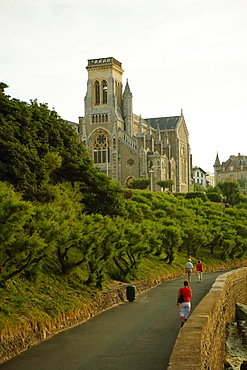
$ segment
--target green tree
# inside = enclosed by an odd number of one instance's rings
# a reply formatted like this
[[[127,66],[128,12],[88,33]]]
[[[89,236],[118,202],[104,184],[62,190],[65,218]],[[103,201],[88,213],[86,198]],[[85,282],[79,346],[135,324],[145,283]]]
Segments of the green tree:
[[[87,264],[88,277],[85,284],[89,286],[95,286],[99,289],[103,289],[104,284],[109,274],[109,265],[110,261],[114,255],[115,251],[115,247],[119,240],[119,232],[113,220],[107,216],[105,216],[98,220],[96,225],[97,229],[95,231],[96,239],[88,259]]]
[[[205,192],[206,189],[201,185],[197,183],[194,183],[193,188],[194,192]]]
[[[131,188],[136,189],[147,189],[151,182],[151,179],[147,178],[146,179],[144,178],[136,178],[138,179],[133,179],[130,183]]]
[[[29,104],[11,98],[4,93],[5,84],[1,84],[0,93],[0,180],[9,182],[14,185],[15,189],[22,191],[25,200],[51,199],[50,189],[46,190],[47,184],[59,184],[67,181],[72,184],[79,183],[83,194],[82,202],[85,206],[85,210],[89,213],[98,213],[114,215],[119,214],[124,214],[125,203],[120,185],[112,182],[109,177],[101,173],[93,164],[84,145],[78,141],[78,136],[54,110],[49,110],[47,104],[39,104],[36,99]]]
[[[232,181],[224,181],[226,182],[221,182],[216,185],[221,189],[221,190],[226,200],[226,203],[228,203],[231,205],[236,205],[240,200],[240,187],[238,182]]]
[[[207,227],[204,225],[197,223],[186,227],[183,231],[184,232],[183,239],[183,245],[187,251],[187,255],[188,257],[192,255],[197,258],[197,253],[200,248],[208,244],[208,238]]]
[[[115,216],[119,215],[124,216],[126,213],[126,202],[123,195],[123,190],[119,183],[112,181],[109,177],[102,173],[97,171],[91,173],[89,179],[82,182],[80,182],[81,191],[83,195],[82,201],[85,206],[86,211],[91,214],[99,213],[103,215]]]
[[[162,180],[157,182],[156,184],[162,188],[163,188],[163,191],[165,191],[165,189],[168,189],[172,187],[174,183],[175,182],[171,179],[167,180]]]
[[[174,260],[175,256],[178,251],[179,246],[182,244],[182,234],[180,228],[176,226],[165,226],[160,229],[158,238],[161,242],[159,250],[157,254],[161,256],[162,252],[166,254],[165,261],[169,264],[171,265]]]
[[[28,202],[22,201],[21,194],[14,191],[13,187],[4,183],[0,183],[0,270],[0,281],[2,286],[8,280],[15,276],[29,271],[29,275],[35,270],[40,263],[44,261],[49,252],[52,248],[52,236],[54,224],[51,219],[52,217],[47,207],[41,206],[35,206]]]
[[[113,261],[118,269],[118,278],[121,280],[128,281],[135,278],[138,268],[144,257],[151,253],[150,244],[150,240],[151,234],[149,228],[149,222],[141,223],[134,223],[127,220],[119,221],[118,228],[121,232],[119,239],[116,245],[116,250],[113,257]]]

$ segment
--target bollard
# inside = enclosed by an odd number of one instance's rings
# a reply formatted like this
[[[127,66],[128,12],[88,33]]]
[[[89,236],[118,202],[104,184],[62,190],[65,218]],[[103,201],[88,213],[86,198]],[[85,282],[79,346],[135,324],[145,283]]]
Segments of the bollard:
[[[128,285],[126,289],[127,299],[129,302],[133,302],[135,299],[135,286],[133,285]]]

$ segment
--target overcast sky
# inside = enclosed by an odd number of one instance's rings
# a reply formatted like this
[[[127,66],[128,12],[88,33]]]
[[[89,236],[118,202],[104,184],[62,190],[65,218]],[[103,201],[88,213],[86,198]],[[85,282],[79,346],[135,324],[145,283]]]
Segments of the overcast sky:
[[[227,160],[230,155],[247,154],[247,92],[247,0],[71,0],[0,0],[0,80],[10,86],[6,92],[9,96],[28,102],[36,97],[40,103],[47,102],[50,109],[54,107],[60,116],[67,120],[78,122],[78,117],[84,115],[84,98],[86,93],[87,73],[87,59],[113,57],[122,63],[123,71],[123,85],[128,80],[133,96],[133,113],[140,115],[144,118],[174,116],[179,115],[182,108],[190,137],[190,143],[194,166],[198,166],[209,172],[213,172],[213,166],[217,152],[221,162]]]

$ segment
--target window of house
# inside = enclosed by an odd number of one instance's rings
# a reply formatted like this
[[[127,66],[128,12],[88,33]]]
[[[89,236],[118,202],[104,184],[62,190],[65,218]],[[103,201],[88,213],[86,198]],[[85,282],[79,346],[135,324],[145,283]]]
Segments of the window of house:
[[[233,171],[233,166],[229,166],[229,171]]]

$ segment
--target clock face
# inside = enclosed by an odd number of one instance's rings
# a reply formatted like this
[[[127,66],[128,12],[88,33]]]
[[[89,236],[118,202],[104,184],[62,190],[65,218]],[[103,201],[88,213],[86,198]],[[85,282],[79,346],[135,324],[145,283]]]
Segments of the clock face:
[[[97,142],[100,144],[104,144],[106,141],[106,137],[103,135],[99,135],[97,138]]]

